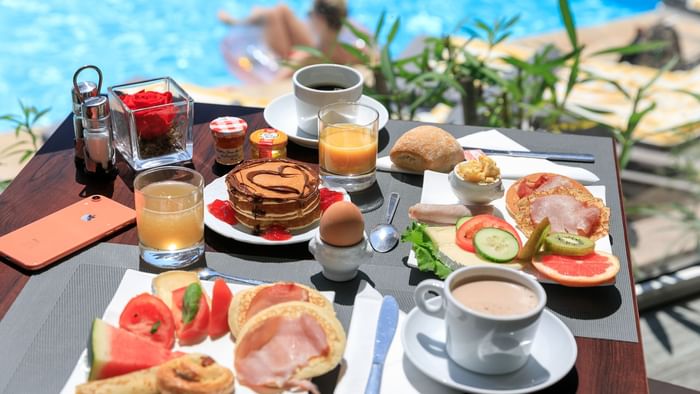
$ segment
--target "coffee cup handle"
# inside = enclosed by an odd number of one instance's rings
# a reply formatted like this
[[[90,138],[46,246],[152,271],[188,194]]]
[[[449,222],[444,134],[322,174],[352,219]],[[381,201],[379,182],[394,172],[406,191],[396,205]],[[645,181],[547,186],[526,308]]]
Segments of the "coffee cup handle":
[[[438,306],[428,304],[426,296],[428,292],[434,292],[444,299],[444,282],[439,280],[429,279],[419,283],[414,292],[414,300],[418,308],[424,313],[431,316],[443,318],[444,312],[444,301],[440,302]]]

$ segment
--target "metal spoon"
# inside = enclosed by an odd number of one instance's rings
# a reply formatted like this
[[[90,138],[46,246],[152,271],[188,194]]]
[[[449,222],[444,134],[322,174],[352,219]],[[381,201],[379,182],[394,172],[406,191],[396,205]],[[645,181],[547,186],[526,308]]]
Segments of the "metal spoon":
[[[229,281],[252,285],[255,285],[253,286],[269,283],[269,282],[253,279],[246,278],[224,274],[212,269],[208,267],[203,267],[205,268],[200,268],[195,271],[200,279],[207,280],[213,278],[222,278]]]
[[[400,197],[399,193],[393,192],[390,196],[384,223],[377,225],[370,231],[369,238],[370,243],[374,250],[381,253],[385,253],[393,249],[399,241],[400,236],[399,232],[391,223],[397,208]]]

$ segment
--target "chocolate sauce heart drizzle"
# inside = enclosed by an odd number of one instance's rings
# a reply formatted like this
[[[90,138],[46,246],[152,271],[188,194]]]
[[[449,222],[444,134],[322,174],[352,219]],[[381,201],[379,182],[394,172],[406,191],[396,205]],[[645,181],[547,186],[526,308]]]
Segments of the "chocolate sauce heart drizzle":
[[[287,164],[278,166],[277,171],[269,170],[257,170],[248,172],[246,175],[247,180],[251,183],[261,188],[281,193],[295,193],[299,197],[301,197],[308,182],[308,176],[299,165],[285,165]],[[274,185],[270,186],[261,184],[255,181],[255,177],[262,175],[275,175],[284,178],[291,178],[300,175],[296,173],[289,174],[285,174],[284,171],[287,168],[293,168],[298,170],[304,176],[304,182],[301,191],[289,185]]]

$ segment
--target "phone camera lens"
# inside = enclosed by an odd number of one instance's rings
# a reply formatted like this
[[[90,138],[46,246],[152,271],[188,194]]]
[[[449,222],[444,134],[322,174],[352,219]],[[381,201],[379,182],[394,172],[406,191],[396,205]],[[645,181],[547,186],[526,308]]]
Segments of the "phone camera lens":
[[[93,195],[91,199],[94,201],[98,201],[102,198],[100,196],[96,195],[94,197]]]

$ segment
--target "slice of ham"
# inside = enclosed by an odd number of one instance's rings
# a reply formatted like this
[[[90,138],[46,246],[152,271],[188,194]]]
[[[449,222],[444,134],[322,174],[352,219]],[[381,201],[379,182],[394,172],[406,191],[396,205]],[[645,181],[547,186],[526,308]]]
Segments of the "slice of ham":
[[[260,311],[269,307],[275,305],[285,302],[294,301],[302,301],[306,302],[309,298],[307,290],[292,283],[277,283],[261,290],[252,298],[246,314],[246,320],[250,319],[253,316]]]
[[[275,316],[267,319],[252,331],[247,333],[237,345],[234,364],[237,378],[241,384],[255,389],[276,388],[302,388],[314,392],[318,392],[317,388],[309,381],[297,380],[293,379],[294,373],[300,368],[306,366],[311,359],[328,355],[330,349],[325,333],[317,320],[305,313],[297,317]]]
[[[592,233],[599,221],[601,212],[599,208],[594,206],[588,206],[571,196],[554,194],[538,197],[532,201],[530,209],[531,217],[534,224],[538,223],[546,217],[550,220],[551,231],[556,232],[564,232],[588,236]]]
[[[554,176],[545,181],[545,182],[535,189],[536,192],[540,192],[553,189],[559,187],[574,187],[570,179],[562,176]]]

